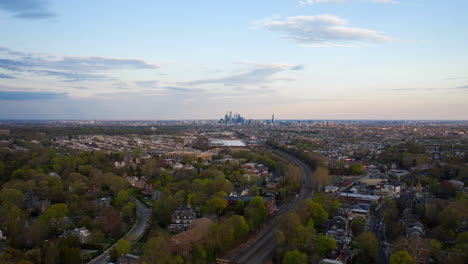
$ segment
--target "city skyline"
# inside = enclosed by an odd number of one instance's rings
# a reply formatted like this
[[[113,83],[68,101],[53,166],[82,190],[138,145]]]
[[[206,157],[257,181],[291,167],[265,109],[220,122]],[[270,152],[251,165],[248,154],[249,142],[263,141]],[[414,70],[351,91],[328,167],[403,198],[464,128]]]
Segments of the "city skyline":
[[[141,1],[137,4],[126,1],[57,1],[24,0],[0,2],[0,33],[3,37],[0,41],[0,119],[186,120],[203,119],[217,119],[229,109],[234,109],[248,119],[270,119],[273,112],[276,119],[332,120],[468,120],[468,36],[462,33],[468,29],[465,13],[468,3],[458,0],[448,3],[439,1],[371,0],[243,1],[227,2],[221,1],[185,2]]]

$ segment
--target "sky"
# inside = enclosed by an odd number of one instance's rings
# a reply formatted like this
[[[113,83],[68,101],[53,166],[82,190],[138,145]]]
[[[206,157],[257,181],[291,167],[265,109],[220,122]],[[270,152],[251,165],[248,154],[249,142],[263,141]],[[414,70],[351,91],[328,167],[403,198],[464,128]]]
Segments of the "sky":
[[[0,119],[121,119],[130,120],[219,119],[228,111],[239,112],[246,118],[269,119],[273,113],[277,119],[329,119],[468,120],[468,0],[458,0],[203,0],[199,1],[119,0],[0,0]]]

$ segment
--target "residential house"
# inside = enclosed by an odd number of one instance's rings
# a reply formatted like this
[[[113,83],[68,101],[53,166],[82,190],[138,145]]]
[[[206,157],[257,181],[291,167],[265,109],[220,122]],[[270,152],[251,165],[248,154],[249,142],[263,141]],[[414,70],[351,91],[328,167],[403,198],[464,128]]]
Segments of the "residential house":
[[[409,237],[415,235],[422,236],[426,233],[424,224],[421,223],[416,215],[413,214],[411,209],[407,208],[402,214],[399,220],[399,222],[403,224],[405,226],[406,230],[406,236]]]
[[[338,215],[330,219],[327,223],[327,228],[326,235],[329,236],[333,237],[336,241],[339,248],[343,248],[351,242],[352,235],[351,234],[351,229],[349,228],[350,222],[350,218],[342,215]]]
[[[174,230],[183,229],[187,229],[191,222],[196,219],[196,214],[193,209],[186,207],[179,207],[173,212],[172,217],[172,221],[168,228]]]
[[[90,242],[91,236],[91,232],[85,227],[80,227],[82,228],[77,228],[73,230],[69,230],[65,231],[63,235],[60,237],[67,237],[71,235],[72,235],[76,236],[79,240],[81,244],[86,244]]]
[[[101,207],[110,208],[111,206],[112,197],[100,197],[102,198],[97,198],[95,201],[95,203],[97,207]]]

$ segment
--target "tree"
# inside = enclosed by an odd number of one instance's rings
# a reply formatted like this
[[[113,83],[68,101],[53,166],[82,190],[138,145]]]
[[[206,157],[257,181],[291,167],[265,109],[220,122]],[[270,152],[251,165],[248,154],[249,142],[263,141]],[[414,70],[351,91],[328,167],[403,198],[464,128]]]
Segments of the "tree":
[[[41,249],[39,248],[33,248],[35,249],[28,250],[25,254],[25,258],[29,260],[30,262],[36,264],[40,264],[44,262],[42,262],[42,258]]]
[[[133,157],[138,158],[140,158],[142,156],[143,152],[142,148],[140,147],[136,147],[133,151]]]
[[[330,214],[334,213],[335,212],[340,208],[341,208],[341,202],[335,196],[325,193],[321,192],[315,194],[312,200],[315,202],[320,203],[326,211]]]
[[[328,237],[324,235],[321,235],[317,237],[316,244],[316,251],[319,256],[323,258],[324,257],[326,256],[327,252],[329,252],[335,249],[336,247],[336,241],[332,238],[328,238]]]
[[[58,264],[59,262],[59,252],[57,248],[56,244],[55,244],[51,242],[47,244],[47,245],[44,257],[44,264]]]
[[[22,192],[16,189],[6,188],[5,188],[0,191],[0,201],[2,202],[3,206],[8,205],[15,205],[19,207],[21,207],[22,206],[24,197]]]
[[[116,244],[115,248],[117,252],[118,256],[121,256],[129,253],[130,251],[130,245],[126,240],[122,239],[120,239]]]
[[[6,172],[6,167],[4,163],[0,160],[0,180],[3,179],[6,175],[5,176]]]
[[[248,234],[249,230],[249,226],[246,221],[244,217],[239,215],[232,215],[227,222],[233,228],[235,237],[235,240],[238,240],[243,238]]]
[[[322,204],[315,202],[311,200],[306,200],[302,202],[302,205],[299,211],[299,213],[301,217],[303,223],[306,223],[311,217],[316,226],[320,226],[326,223],[329,217],[329,215],[327,211],[323,208]]]
[[[0,207],[0,228],[6,232],[7,237],[13,240],[17,240],[17,234],[19,234],[24,225],[26,219],[26,215],[23,210],[15,205],[7,205]]]
[[[291,250],[286,252],[283,258],[283,264],[307,264],[307,255],[304,253],[299,252],[301,251],[295,250]]]
[[[279,245],[287,249],[288,248],[298,249],[306,252],[311,253],[314,243],[315,231],[314,227],[313,220],[309,221],[305,227],[301,222],[301,217],[295,212],[290,212],[284,216],[281,220],[279,227],[275,235]]]
[[[214,212],[220,215],[227,206],[227,201],[224,199],[218,196],[216,196],[211,198],[206,202],[206,204],[207,212],[209,213]]]
[[[135,206],[133,203],[129,202],[122,208],[121,212],[122,216],[122,217],[125,222],[130,224],[133,220],[135,216]]]
[[[251,230],[256,230],[266,219],[268,213],[263,198],[259,196],[255,196],[255,197],[251,199],[247,206],[245,208],[244,212],[246,219],[250,226]]]
[[[378,247],[378,241],[372,232],[363,232],[356,237],[353,242],[354,247],[356,250],[356,257],[357,263],[367,264],[371,264],[376,263]]]
[[[316,168],[312,176],[313,179],[315,183],[317,190],[322,190],[323,188],[331,183],[331,178],[329,174],[329,172],[327,168],[320,166]]]
[[[105,235],[100,230],[96,229],[97,230],[93,230],[91,234],[91,243],[95,245],[98,245],[103,243],[105,239]]]
[[[106,208],[102,210],[100,214],[97,218],[97,223],[99,228],[103,233],[108,234],[115,238],[119,237],[123,232],[123,226],[122,219],[118,211],[112,208]]]
[[[245,202],[242,200],[238,200],[236,205],[235,212],[235,213],[239,215],[243,215],[244,213]]]
[[[120,208],[126,204],[129,200],[129,192],[126,190],[120,190],[117,195],[115,199],[115,206],[119,208]]]
[[[60,259],[60,263],[63,264],[79,264],[81,263],[80,252],[80,248],[74,248],[64,247],[60,247],[59,251]]]
[[[402,250],[402,251],[395,252],[395,253],[391,255],[390,260],[390,264],[416,264],[416,263],[413,259],[406,251]]]
[[[161,194],[160,199],[156,200],[154,204],[154,208],[153,212],[155,216],[155,218],[159,224],[161,226],[165,227],[171,223],[172,219],[172,214],[174,210],[178,205],[179,204],[178,202],[171,193],[168,189],[163,189],[162,191],[161,189]]]
[[[364,226],[365,228],[366,223],[362,217],[356,217],[351,223],[351,228],[354,236],[356,236],[360,234],[360,233],[364,231]]]
[[[143,258],[146,263],[151,264],[178,264],[184,261],[180,262],[180,256],[176,256],[172,250],[170,241],[166,238],[161,235],[159,236],[150,238],[145,245]]]
[[[58,232],[62,231],[65,227],[65,223],[64,219],[67,215],[68,213],[68,209],[67,205],[63,203],[58,203],[60,204],[54,204],[49,207],[44,214],[39,217],[39,221],[43,224],[48,224],[48,226],[52,228],[52,231],[56,231]]]
[[[360,162],[358,162],[351,165],[350,169],[352,174],[354,175],[358,175],[363,173],[364,167],[362,163]]]
[[[160,175],[161,171],[160,166],[160,162],[159,160],[155,158],[151,158],[151,159],[146,160],[141,169],[142,174],[148,177],[153,178],[154,178]]]

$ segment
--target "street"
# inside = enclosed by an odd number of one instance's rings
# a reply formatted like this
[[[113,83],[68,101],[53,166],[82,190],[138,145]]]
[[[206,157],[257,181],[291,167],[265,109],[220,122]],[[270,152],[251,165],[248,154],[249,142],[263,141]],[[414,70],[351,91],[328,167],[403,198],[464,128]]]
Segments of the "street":
[[[134,242],[139,239],[141,235],[142,235],[149,224],[149,221],[151,217],[151,209],[146,207],[146,206],[136,199],[132,198],[132,202],[134,202],[136,208],[137,218],[136,222],[134,225],[123,238],[123,239],[127,240],[130,244]],[[87,263],[90,264],[104,264],[108,263],[109,253],[115,246],[114,244],[100,255]]]

